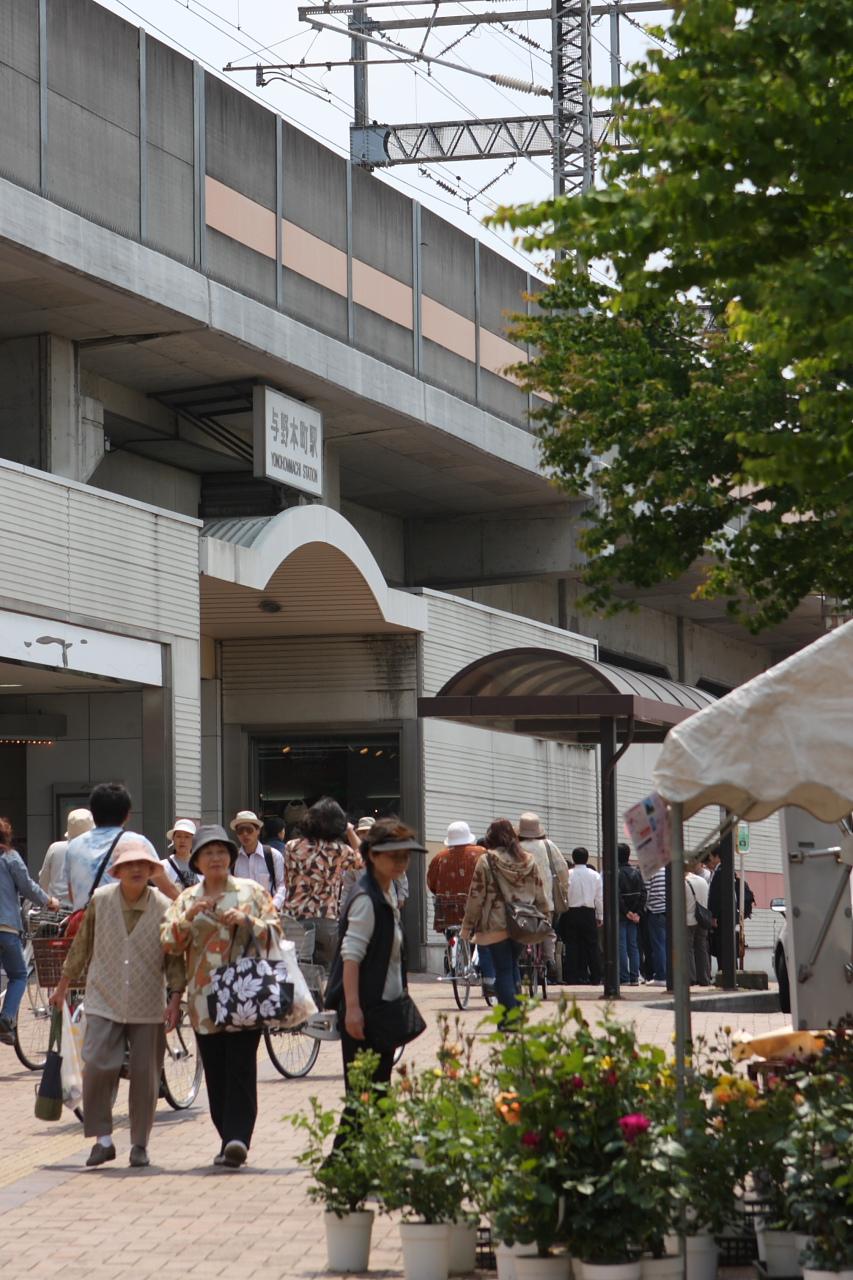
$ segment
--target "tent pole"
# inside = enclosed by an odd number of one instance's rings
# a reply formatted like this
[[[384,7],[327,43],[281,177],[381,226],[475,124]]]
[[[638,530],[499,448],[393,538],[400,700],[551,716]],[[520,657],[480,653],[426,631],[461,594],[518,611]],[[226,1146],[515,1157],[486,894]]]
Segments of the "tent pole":
[[[672,956],[675,1026],[675,1057],[678,1119],[680,1128],[683,1122],[683,1108],[687,1067],[686,1062],[692,1052],[691,1018],[690,1013],[688,943],[686,919],[686,895],[684,871],[683,810],[682,803],[672,803],[671,808],[671,890],[672,912]]]

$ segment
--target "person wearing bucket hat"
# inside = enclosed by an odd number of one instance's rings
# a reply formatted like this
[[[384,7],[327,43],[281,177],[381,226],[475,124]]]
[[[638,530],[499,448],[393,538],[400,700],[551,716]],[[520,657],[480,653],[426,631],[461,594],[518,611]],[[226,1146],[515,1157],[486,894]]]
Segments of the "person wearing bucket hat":
[[[236,835],[240,845],[238,852],[235,873],[236,877],[254,880],[270,893],[277,909],[282,911],[287,893],[284,858],[281,852],[259,840],[264,825],[253,811],[243,810],[237,813],[230,823],[230,828]]]
[[[434,930],[442,932],[451,927],[461,925],[464,914],[465,903],[478,859],[485,851],[477,842],[468,823],[464,821],[454,821],[449,824],[444,842],[445,848],[433,856],[427,871],[427,887],[434,896]]]
[[[198,882],[198,874],[189,867],[189,858],[196,829],[196,823],[184,817],[176,820],[173,826],[165,835],[170,843],[166,858],[162,860],[162,865],[171,882],[182,888],[187,888]]]
[[[246,1162],[257,1115],[257,1054],[261,1030],[226,1028],[216,1024],[210,1014],[207,997],[212,972],[244,953],[253,940],[261,949],[282,938],[279,914],[268,892],[255,881],[234,876],[239,847],[222,826],[207,824],[196,829],[188,866],[201,877],[198,883],[187,889],[170,906],[161,926],[161,942],[167,954],[183,957],[187,975],[187,1005],[203,1065],[211,1118],[221,1141],[214,1165],[237,1168]]]
[[[65,860],[69,841],[94,828],[94,820],[89,808],[78,808],[70,811],[67,818],[67,829],[63,839],[50,844],[39,872],[39,883],[43,889],[51,895],[63,900],[63,894],[67,895],[67,884],[65,872]]]
[[[518,836],[522,848],[534,857],[542,880],[547,906],[553,924],[568,907],[569,869],[566,859],[555,843],[549,840],[539,817],[536,813],[528,811],[519,815]],[[557,983],[563,975],[556,972],[556,936],[551,936],[543,941],[542,948],[548,971],[548,982]]]
[[[51,1004],[61,1009],[69,985],[78,984],[85,972],[86,1026],[82,1051],[84,1133],[96,1139],[86,1163],[91,1168],[116,1159],[113,1137],[113,1101],[127,1052],[129,1064],[129,1121],[131,1141],[130,1166],[143,1168],[150,1163],[147,1149],[159,1092],[165,1046],[165,1032],[176,1026],[185,978],[182,960],[164,956],[160,943],[161,924],[171,901],[147,882],[160,863],[150,843],[141,835],[126,833],[117,841],[110,866],[111,883],[95,890],[65,961],[62,978],[51,997]]]

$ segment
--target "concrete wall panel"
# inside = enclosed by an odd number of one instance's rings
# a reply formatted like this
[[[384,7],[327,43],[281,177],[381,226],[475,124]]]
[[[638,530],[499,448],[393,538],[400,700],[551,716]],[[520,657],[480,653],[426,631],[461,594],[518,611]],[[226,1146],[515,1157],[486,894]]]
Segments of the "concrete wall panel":
[[[505,334],[511,313],[526,313],[526,303],[522,295],[526,288],[526,272],[498,254],[481,245],[480,256],[480,311],[481,325],[495,333]]]
[[[284,217],[345,252],[347,247],[346,224],[346,162],[310,137],[285,123],[284,130]]]
[[[353,166],[353,252],[356,257],[408,284],[412,283],[412,201],[370,175],[367,171]]]
[[[485,407],[505,418],[515,422],[522,426],[528,427],[528,399],[527,394],[510,381],[491,373],[485,369],[481,369],[480,394],[480,403]]]
[[[162,507],[193,517],[197,517],[201,490],[201,478],[193,473],[119,450],[108,452],[90,479],[90,483],[97,488]]]
[[[369,310],[355,306],[355,339],[356,345],[383,358],[396,366],[409,369],[413,368],[413,342],[412,331],[389,321]]]
[[[48,0],[47,17],[48,84],[54,93],[133,134],[138,134],[139,106],[138,77],[138,29],[111,12],[86,0]],[[105,197],[108,189],[97,182],[94,193]]]
[[[139,180],[138,137],[63,97],[51,91],[48,96],[48,183],[50,191],[61,201],[92,217],[96,221],[135,237],[139,236]]]
[[[295,272],[284,269],[284,309],[288,314],[305,321],[332,335],[345,338],[347,333],[347,299],[311,281]]]
[[[38,24],[38,0],[5,0],[0,9],[0,62],[21,72],[32,79],[38,80],[39,71]]]
[[[422,372],[431,381],[473,401],[476,391],[475,368],[474,364],[439,345],[424,338],[422,345]]]
[[[187,262],[192,262],[194,248],[194,217],[193,194],[194,173],[192,165],[155,146],[148,145],[148,227],[147,240],[154,246]]]
[[[423,293],[471,320],[475,319],[474,302],[474,251],[472,238],[426,209],[422,210],[422,285]]]
[[[190,164],[193,160],[193,65],[191,60],[153,39],[146,38],[147,95],[147,136],[151,144]]]
[[[271,303],[275,303],[275,264],[273,260],[208,227],[207,232],[207,262],[210,275],[257,298]]]
[[[34,188],[39,184],[39,96],[38,83],[0,61],[0,119],[2,123],[0,130],[0,171],[17,181]]]
[[[205,77],[206,170],[210,176],[235,189],[267,208],[275,209],[275,115],[231,86],[211,76]]]

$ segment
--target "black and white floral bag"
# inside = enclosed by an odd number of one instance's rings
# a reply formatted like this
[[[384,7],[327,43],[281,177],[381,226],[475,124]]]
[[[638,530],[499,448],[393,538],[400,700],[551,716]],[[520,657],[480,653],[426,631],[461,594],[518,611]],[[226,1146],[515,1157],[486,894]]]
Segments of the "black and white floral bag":
[[[268,1026],[288,1028],[299,1024],[317,1010],[297,965],[293,944],[273,942],[262,955],[253,938],[248,945],[256,954],[245,954],[212,973],[207,1001],[210,1016],[216,1028],[237,1030],[258,1029]]]

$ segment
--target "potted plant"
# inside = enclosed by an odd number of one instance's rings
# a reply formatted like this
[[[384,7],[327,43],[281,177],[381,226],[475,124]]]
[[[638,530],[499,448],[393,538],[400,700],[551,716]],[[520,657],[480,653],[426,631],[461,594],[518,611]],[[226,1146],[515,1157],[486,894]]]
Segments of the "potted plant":
[[[351,1091],[346,1100],[348,1120],[346,1139],[337,1146],[330,1145],[339,1128],[340,1112],[323,1108],[316,1097],[309,1098],[309,1112],[291,1117],[291,1122],[307,1134],[307,1144],[296,1160],[311,1174],[310,1198],[323,1203],[328,1269],[339,1272],[362,1272],[368,1267],[374,1212],[365,1207],[366,1198],[377,1190],[377,1154],[381,1141],[381,1118],[377,1096],[371,1083],[377,1055],[365,1052],[358,1055],[349,1072]]]
[[[823,1280],[853,1274],[853,1096],[850,1067],[850,1036],[842,1031],[810,1073],[798,1076],[793,1123],[781,1145],[785,1166],[785,1193],[788,1218],[796,1231],[809,1232],[803,1255],[805,1280]]]

